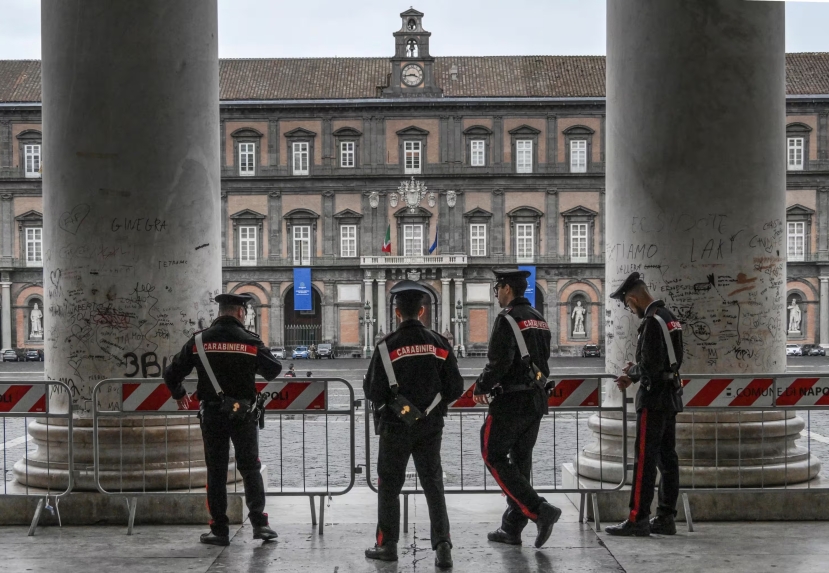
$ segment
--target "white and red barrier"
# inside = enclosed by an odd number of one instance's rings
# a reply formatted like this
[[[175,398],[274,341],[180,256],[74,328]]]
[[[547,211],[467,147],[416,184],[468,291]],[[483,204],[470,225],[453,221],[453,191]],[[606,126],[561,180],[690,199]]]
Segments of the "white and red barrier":
[[[165,383],[163,381],[156,383],[125,383],[121,385],[121,412],[172,411],[179,410],[176,402],[170,393]],[[192,396],[188,410],[199,410],[199,402]]]
[[[779,377],[777,381],[776,406],[829,406],[829,377],[810,377]]]
[[[600,378],[551,378],[554,385],[552,393],[548,401],[549,407],[555,408],[599,407]],[[473,397],[475,383],[473,382],[465,391],[462,396],[449,406],[450,410],[477,408],[487,408],[486,404],[475,404]]]
[[[0,385],[0,413],[45,413],[47,410],[46,393],[46,384],[14,384],[12,385]]]
[[[774,401],[773,390],[774,378],[770,377],[756,378],[743,377],[733,378],[728,377],[710,378],[698,378],[682,379],[683,389],[683,402],[686,407],[738,408],[761,407],[773,407]]]
[[[294,410],[298,411],[319,410],[325,410],[327,402],[327,386],[325,382],[319,381],[301,381],[297,382],[256,382],[257,391],[263,394],[265,398],[264,406],[265,410]]]

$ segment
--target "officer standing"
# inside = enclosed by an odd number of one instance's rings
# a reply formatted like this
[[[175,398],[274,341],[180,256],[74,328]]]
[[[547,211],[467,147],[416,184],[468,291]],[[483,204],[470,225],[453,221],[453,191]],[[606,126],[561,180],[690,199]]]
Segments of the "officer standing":
[[[424,314],[423,296],[429,292],[414,281],[401,281],[390,290],[396,304],[395,313],[400,323],[397,329],[382,339],[375,349],[363,386],[365,396],[373,404],[379,432],[378,473],[378,521],[375,546],[364,551],[367,558],[396,562],[400,517],[399,495],[404,484],[408,459],[412,456],[427,502],[431,524],[431,546],[436,551],[435,566],[442,568],[452,567],[451,542],[444,493],[440,453],[443,427],[449,404],[461,396],[464,390],[463,383],[451,346],[443,336],[424,327],[419,318]]]
[[[501,527],[487,536],[490,541],[516,545],[521,544],[521,532],[530,519],[538,525],[535,547],[540,548],[546,542],[562,512],[537,494],[530,483],[533,449],[537,439],[541,420],[548,408],[546,385],[548,378],[551,335],[546,321],[524,296],[529,272],[516,269],[494,270],[496,277],[495,294],[503,310],[496,318],[489,343],[488,363],[478,378],[473,396],[477,404],[489,404],[489,410],[481,431],[481,448],[485,464],[507,497],[508,507],[503,515]]]
[[[682,328],[678,320],[665,306],[663,301],[653,299],[638,272],[633,272],[610,297],[622,302],[626,308],[642,319],[638,332],[635,364],[629,362],[615,383],[622,390],[634,383],[641,383],[636,398],[637,422],[632,485],[629,505],[631,509],[628,519],[620,524],[605,528],[608,534],[622,536],[647,536],[651,533],[669,535],[676,534],[675,518],[679,489],[679,464],[675,447],[676,425],[676,414],[683,409],[679,371],[682,361]],[[659,488],[657,516],[649,520],[650,507],[653,498],[658,467],[662,477]]]
[[[201,543],[229,546],[226,485],[229,459],[229,442],[233,441],[237,467],[243,478],[246,501],[254,539],[273,540],[278,534],[268,526],[268,517],[265,511],[265,493],[259,458],[255,377],[258,373],[268,380],[275,378],[281,370],[281,365],[255,333],[244,329],[245,306],[250,300],[249,295],[220,294],[214,298],[219,304],[219,314],[210,327],[191,337],[164,372],[164,380],[181,409],[186,409],[190,400],[181,382],[195,367],[198,374],[197,394],[200,401],[200,417],[207,470],[207,498],[211,532],[200,536]],[[222,403],[231,404],[231,408],[225,408]]]

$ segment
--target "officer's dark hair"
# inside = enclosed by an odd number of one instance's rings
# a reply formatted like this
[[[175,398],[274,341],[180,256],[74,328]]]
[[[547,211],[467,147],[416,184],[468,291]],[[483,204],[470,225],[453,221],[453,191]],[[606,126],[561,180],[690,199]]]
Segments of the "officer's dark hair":
[[[228,315],[235,315],[238,311],[238,309],[243,309],[244,307],[243,305],[231,304],[224,303],[224,304],[220,303],[218,311],[219,316]]]
[[[520,297],[524,295],[526,290],[528,286],[528,282],[525,278],[513,277],[508,277],[506,278],[502,278],[499,282],[499,284],[510,286],[515,297]]]
[[[419,311],[423,306],[423,294],[416,291],[406,291],[395,295],[395,302],[396,306],[400,311],[403,320],[408,319],[418,318]]]

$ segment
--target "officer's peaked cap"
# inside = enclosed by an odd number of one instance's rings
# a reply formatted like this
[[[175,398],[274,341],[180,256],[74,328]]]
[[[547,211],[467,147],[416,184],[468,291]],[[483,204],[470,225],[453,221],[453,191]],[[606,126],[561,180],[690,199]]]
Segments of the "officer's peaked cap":
[[[390,290],[390,294],[393,296],[401,294],[405,294],[412,295],[417,294],[426,295],[430,294],[430,291],[422,285],[416,282],[409,280],[403,280],[394,285]]]
[[[625,295],[639,283],[643,282],[639,272],[632,272],[618,288],[608,296],[612,299],[615,299],[620,301],[624,301]]]
[[[531,272],[524,270],[516,268],[503,268],[501,269],[494,269],[493,271],[496,277],[496,280],[499,281],[513,279],[525,279],[525,280],[531,276]]]
[[[223,305],[232,305],[245,306],[247,303],[252,301],[252,296],[244,292],[239,294],[220,294],[215,297],[216,302]]]

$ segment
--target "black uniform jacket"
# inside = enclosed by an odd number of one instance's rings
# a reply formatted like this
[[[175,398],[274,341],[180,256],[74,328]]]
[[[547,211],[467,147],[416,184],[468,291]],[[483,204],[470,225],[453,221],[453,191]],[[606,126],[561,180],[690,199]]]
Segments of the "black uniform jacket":
[[[661,326],[653,315],[658,314],[665,322],[668,328],[679,368],[682,363],[683,354],[682,331],[680,322],[665,306],[664,301],[656,300],[649,305],[645,313],[645,317],[639,327],[636,354],[636,364],[629,369],[628,376],[635,382],[641,382],[636,401],[637,410],[645,409],[681,412],[683,408],[681,393],[676,391],[669,380],[664,378],[671,373],[670,362]]]
[[[230,316],[221,316],[201,333],[206,355],[224,395],[237,399],[256,400],[255,374],[259,374],[270,381],[281,372],[281,365],[255,333],[246,330],[241,322]],[[197,395],[200,400],[211,402],[219,399],[198,355],[194,337],[190,338],[166,369],[164,373],[164,379],[173,397],[178,400],[187,393],[180,382],[196,367],[198,376]]]
[[[498,314],[494,323],[488,349],[488,362],[476,383],[475,394],[490,394],[497,385],[503,388],[527,385],[526,367],[522,362],[520,353],[513,329],[503,316],[509,313],[519,325],[533,363],[539,368],[546,378],[550,375],[548,361],[550,354],[551,334],[547,323],[539,312],[531,306],[529,300],[524,297],[517,297]],[[541,391],[511,392],[498,395],[491,401],[490,412],[507,411],[521,413],[533,408],[542,414],[543,404],[546,398]]]
[[[451,346],[443,336],[427,328],[417,319],[402,321],[396,331],[383,338],[387,346],[396,378],[399,385],[399,392],[424,413],[439,392],[442,396],[441,403],[427,417],[428,422],[442,425],[449,405],[464,393],[464,384]],[[376,347],[363,383],[364,395],[379,408],[393,397],[379,351]],[[381,410],[381,424],[404,425],[387,407]]]

